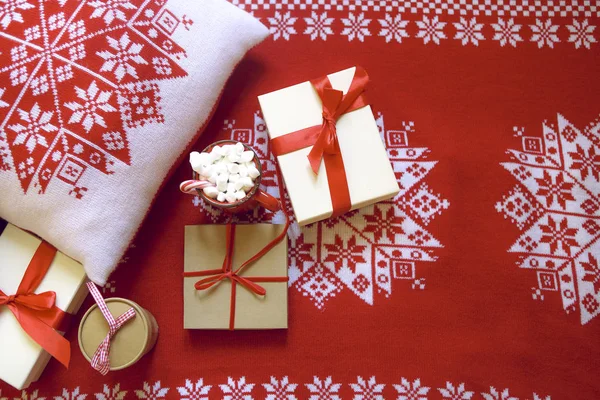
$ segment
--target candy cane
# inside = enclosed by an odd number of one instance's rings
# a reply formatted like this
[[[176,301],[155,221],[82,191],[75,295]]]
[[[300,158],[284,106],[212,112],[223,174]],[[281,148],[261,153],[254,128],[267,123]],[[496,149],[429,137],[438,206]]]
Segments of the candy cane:
[[[195,195],[197,189],[202,189],[208,187],[214,187],[215,185],[205,180],[189,180],[182,182],[180,185],[180,189],[183,193]]]

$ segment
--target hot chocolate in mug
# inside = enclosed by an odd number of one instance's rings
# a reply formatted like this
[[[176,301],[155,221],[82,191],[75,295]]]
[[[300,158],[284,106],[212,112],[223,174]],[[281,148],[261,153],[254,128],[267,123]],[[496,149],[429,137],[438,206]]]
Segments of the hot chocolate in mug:
[[[197,194],[201,197],[208,203],[217,208],[222,209],[229,213],[235,213],[248,211],[255,208],[260,205],[270,211],[275,212],[281,209],[280,201],[259,188],[262,176],[262,169],[259,158],[253,148],[247,145],[242,143],[246,151],[252,151],[254,157],[252,161],[259,172],[259,176],[254,179],[254,185],[252,189],[248,191],[245,197],[235,202],[231,203],[218,201],[216,198],[211,198],[205,195],[202,189],[196,189]],[[221,140],[213,143],[205,148],[202,152],[210,153],[215,146],[234,145],[239,142],[231,140]],[[194,171],[193,176],[194,181],[200,179],[199,174]]]

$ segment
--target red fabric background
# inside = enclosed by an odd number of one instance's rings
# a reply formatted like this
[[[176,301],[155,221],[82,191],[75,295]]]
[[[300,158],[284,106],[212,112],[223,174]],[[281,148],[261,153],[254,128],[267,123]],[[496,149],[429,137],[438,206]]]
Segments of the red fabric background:
[[[187,331],[182,329],[183,225],[204,222],[190,198],[178,192],[178,182],[189,178],[191,168],[184,162],[163,189],[124,262],[112,278],[116,296],[128,297],[154,313],[161,330],[157,347],[133,368],[102,377],[90,368],[77,349],[75,328],[68,333],[74,352],[71,369],[67,372],[53,359],[41,379],[26,392],[49,398],[70,393],[77,387],[89,400],[107,384],[128,391],[126,398],[135,399],[145,382],[167,388],[166,398],[188,398],[177,391],[188,379],[210,385],[209,398],[224,398],[218,385],[245,376],[247,382],[257,384],[248,395],[261,400],[269,395],[262,384],[288,375],[290,382],[299,384],[293,395],[301,399],[309,398],[314,376],[342,384],[338,394],[344,399],[357,395],[350,384],[373,376],[385,386],[380,394],[387,400],[401,395],[392,385],[419,378],[422,386],[432,387],[426,394],[407,399],[440,399],[447,381],[476,393],[470,398],[479,399],[493,387],[520,399],[546,398],[559,399],[599,399],[600,318],[581,325],[579,313],[564,313],[559,294],[547,295],[543,302],[532,301],[531,288],[537,285],[535,274],[516,267],[517,255],[507,252],[520,231],[493,208],[517,181],[498,164],[509,160],[504,150],[520,147],[520,139],[513,137],[513,126],[523,126],[529,136],[541,136],[543,120],[555,120],[558,112],[581,129],[597,118],[600,108],[600,54],[596,43],[590,49],[576,49],[566,38],[552,49],[529,42],[530,32],[525,25],[521,32],[525,41],[514,48],[500,47],[489,32],[479,46],[464,46],[452,37],[454,30],[446,27],[448,39],[437,46],[412,37],[399,43],[368,36],[363,43],[338,34],[316,41],[303,34],[300,20],[290,41],[269,39],[249,54],[231,77],[211,123],[194,148],[200,150],[212,141],[227,137],[222,121],[235,119],[237,126],[253,127],[253,114],[258,110],[257,95],[355,65],[363,65],[372,79],[367,93],[374,110],[383,114],[390,128],[406,120],[415,121],[416,133],[410,136],[412,146],[430,147],[432,160],[440,161],[428,177],[428,184],[450,201],[450,206],[429,225],[429,230],[445,247],[436,251],[439,260],[418,266],[428,285],[424,291],[398,286],[392,295],[370,306],[346,290],[319,309],[296,289],[290,288],[288,331],[238,332]],[[0,397],[21,397],[20,393],[0,383]],[[259,10],[254,13],[267,23],[274,10]],[[416,25],[410,23],[409,34],[416,36]],[[373,21],[370,29],[375,35],[379,28]],[[564,26],[572,19],[556,19]],[[79,316],[91,305],[89,298]],[[597,25],[600,19],[592,17],[590,23]],[[520,23],[535,23],[534,17]]]

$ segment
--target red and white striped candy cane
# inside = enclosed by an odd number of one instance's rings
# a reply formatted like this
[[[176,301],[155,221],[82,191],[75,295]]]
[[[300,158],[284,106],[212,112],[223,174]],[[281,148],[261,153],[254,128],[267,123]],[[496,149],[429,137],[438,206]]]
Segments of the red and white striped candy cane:
[[[182,182],[180,185],[180,189],[183,193],[195,195],[197,189],[202,189],[208,187],[214,187],[215,185],[208,181],[204,180],[189,180]]]

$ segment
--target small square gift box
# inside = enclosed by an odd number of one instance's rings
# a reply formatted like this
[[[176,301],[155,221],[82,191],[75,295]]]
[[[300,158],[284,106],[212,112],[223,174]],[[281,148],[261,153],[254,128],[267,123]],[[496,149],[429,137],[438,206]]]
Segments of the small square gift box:
[[[246,225],[198,225],[185,227],[184,294],[184,329],[287,329],[287,242],[286,237],[287,225],[258,224]]]
[[[16,227],[0,220],[0,379],[18,389],[25,388],[38,379],[52,356],[68,368],[70,358],[70,344],[62,335],[69,314],[76,313],[88,293],[85,287],[86,276],[82,265],[63,254],[47,243]]]
[[[355,67],[320,78],[302,83],[258,97],[271,140],[271,148],[278,160],[298,223],[304,225],[335,216],[393,197],[399,192],[399,187],[381,138],[371,109],[363,93],[369,77],[361,67]]]

